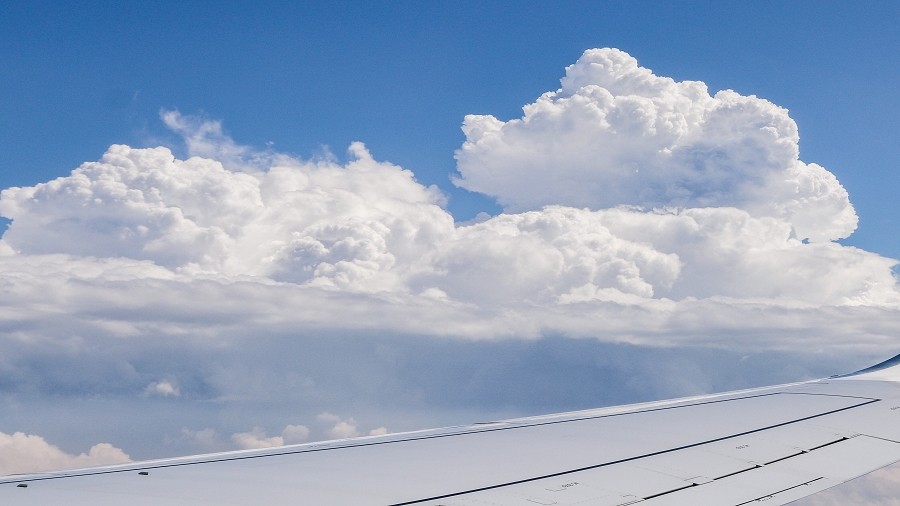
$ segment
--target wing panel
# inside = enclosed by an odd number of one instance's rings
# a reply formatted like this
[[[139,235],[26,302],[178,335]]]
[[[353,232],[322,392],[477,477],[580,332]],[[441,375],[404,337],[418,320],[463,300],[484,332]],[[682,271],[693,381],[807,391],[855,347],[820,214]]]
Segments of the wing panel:
[[[709,449],[705,445],[700,447],[687,449],[635,461],[632,466],[654,471],[678,478],[689,483],[701,483],[745,471],[756,467],[755,463],[719,454]]]
[[[900,444],[863,436],[859,436],[743,473],[725,478],[706,484],[650,499],[641,503],[650,506],[690,506],[700,504],[717,504],[735,506],[764,501],[768,504],[785,504],[849,480],[900,460]]]
[[[819,425],[828,430],[848,434],[863,434],[900,442],[900,400],[896,399],[887,399],[883,402],[864,407],[860,413],[852,415],[848,414],[837,414],[821,421]]]

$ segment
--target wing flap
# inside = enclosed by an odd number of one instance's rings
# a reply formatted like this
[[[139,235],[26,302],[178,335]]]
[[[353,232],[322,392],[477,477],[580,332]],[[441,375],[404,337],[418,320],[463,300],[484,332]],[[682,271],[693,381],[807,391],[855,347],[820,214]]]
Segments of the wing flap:
[[[728,477],[703,485],[646,500],[642,505],[651,506],[690,506],[700,504],[742,505],[764,501],[768,504],[784,504],[826,489],[900,460],[900,444],[864,436],[852,438],[736,475]]]

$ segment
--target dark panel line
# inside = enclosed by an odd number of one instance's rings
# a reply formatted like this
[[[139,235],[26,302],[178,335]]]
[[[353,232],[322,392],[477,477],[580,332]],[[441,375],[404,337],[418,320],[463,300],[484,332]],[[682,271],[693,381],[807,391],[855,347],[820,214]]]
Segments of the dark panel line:
[[[806,486],[817,481],[824,479],[824,477],[820,477],[815,479],[790,487],[777,491],[767,495],[756,498],[746,502],[740,503],[735,506],[742,506],[765,499],[771,498],[778,494],[801,487]]]
[[[811,448],[805,452],[811,452],[831,445],[849,440],[851,438],[845,437],[840,438],[840,439],[830,442]]]
[[[647,500],[666,495],[685,490],[685,489],[692,488],[698,486],[698,485],[694,483],[690,483],[690,484],[674,489],[644,497],[643,496],[643,500]]]
[[[801,422],[860,407],[879,401],[876,398],[863,403],[805,417],[798,419],[740,433],[660,451],[604,463],[524,479],[457,492],[421,499],[392,504],[388,506],[405,506],[478,492],[496,489],[575,473],[595,469],[674,452],[747,435]]]
[[[737,471],[724,475],[718,477],[713,479],[714,481],[723,479],[731,477],[735,475],[762,468],[762,465],[757,464],[751,467]]]
[[[763,465],[765,466],[773,464],[779,462],[808,453],[809,452],[803,451],[802,450],[795,453],[791,454],[784,457],[778,458],[774,460],[767,462],[766,461]]]

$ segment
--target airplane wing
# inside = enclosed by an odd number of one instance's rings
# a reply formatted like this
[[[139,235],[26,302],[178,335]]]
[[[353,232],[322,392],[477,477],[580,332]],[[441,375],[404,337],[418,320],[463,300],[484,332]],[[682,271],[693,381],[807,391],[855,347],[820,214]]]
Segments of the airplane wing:
[[[808,382],[704,396],[407,433],[290,446],[274,449],[233,452],[60,472],[0,478],[0,504],[9,505],[189,505],[249,505],[508,506],[565,505],[593,506],[750,505],[765,501],[767,505],[782,505],[900,461],[900,355],[883,363],[849,375]]]

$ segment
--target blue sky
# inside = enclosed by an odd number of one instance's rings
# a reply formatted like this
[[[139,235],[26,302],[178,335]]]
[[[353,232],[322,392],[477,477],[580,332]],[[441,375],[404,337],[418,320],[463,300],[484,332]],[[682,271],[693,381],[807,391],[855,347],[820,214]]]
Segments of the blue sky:
[[[464,138],[459,129],[464,114],[483,113],[506,119],[520,116],[520,108],[543,92],[557,88],[561,69],[590,47],[619,47],[661,76],[705,81],[712,91],[728,88],[760,96],[788,109],[801,128],[801,159],[821,164],[834,173],[849,192],[860,217],[860,229],[844,242],[896,258],[900,256],[897,226],[898,149],[893,127],[898,108],[900,36],[892,24],[900,9],[894,2],[831,3],[801,2],[562,2],[552,5],[524,2],[335,2],[321,3],[269,2],[263,7],[246,3],[211,6],[206,2],[114,3],[5,2],[0,20],[0,45],[3,49],[0,116],[0,187],[35,184],[66,173],[84,161],[96,159],[112,142],[141,146],[178,143],[158,120],[161,107],[221,119],[229,133],[244,144],[263,146],[270,141],[276,149],[309,158],[327,146],[340,158],[351,141],[363,140],[375,156],[413,170],[421,183],[438,185],[451,195],[449,209],[460,219],[469,219],[481,210],[498,211],[490,198],[454,188],[447,177],[455,171],[453,153]]]
[[[4,459],[35,468],[138,459],[411,429],[702,393],[826,376],[858,369],[897,354],[900,318],[897,170],[898,4],[891,2],[535,2],[233,3],[185,2],[4,2],[0,12],[0,220],[7,227],[0,242],[0,443],[20,432],[34,452]]]

